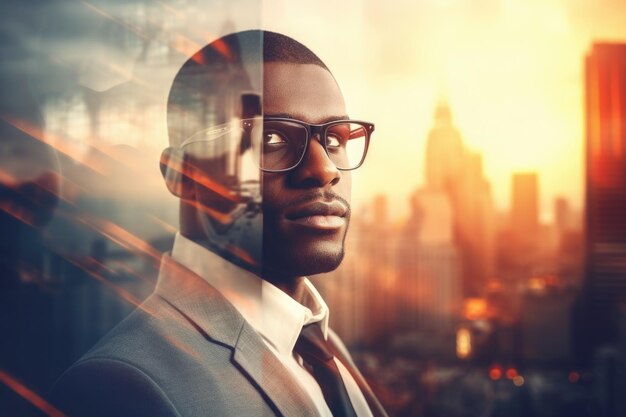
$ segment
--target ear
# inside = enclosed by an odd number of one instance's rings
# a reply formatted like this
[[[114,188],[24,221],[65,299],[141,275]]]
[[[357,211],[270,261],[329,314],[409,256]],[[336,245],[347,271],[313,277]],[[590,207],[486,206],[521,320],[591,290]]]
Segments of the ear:
[[[182,199],[193,199],[195,196],[194,188],[190,179],[185,174],[186,167],[185,169],[184,153],[177,149],[168,146],[162,153],[160,160],[160,169],[168,190],[174,195]]]

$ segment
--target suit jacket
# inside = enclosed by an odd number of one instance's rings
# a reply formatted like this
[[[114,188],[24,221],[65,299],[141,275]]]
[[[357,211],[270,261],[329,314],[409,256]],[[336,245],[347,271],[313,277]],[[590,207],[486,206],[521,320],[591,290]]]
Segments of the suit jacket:
[[[221,294],[200,277],[165,256],[155,292],[135,311],[106,336],[82,358],[62,375],[52,390],[51,401],[69,417],[84,417],[112,416],[127,417],[266,416],[304,417],[318,415],[312,401],[266,345],[260,336]],[[332,331],[329,339],[338,359],[342,361],[360,386],[375,417],[386,415],[359,372],[338,337]]]

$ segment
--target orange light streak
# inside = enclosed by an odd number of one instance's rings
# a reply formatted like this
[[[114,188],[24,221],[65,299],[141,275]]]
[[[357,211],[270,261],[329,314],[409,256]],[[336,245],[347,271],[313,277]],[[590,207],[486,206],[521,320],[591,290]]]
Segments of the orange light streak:
[[[161,219],[153,215],[149,215],[155,223],[162,227],[162,228],[168,232],[172,233],[176,233],[179,229],[174,226],[173,226]]]
[[[167,334],[163,334],[164,339],[170,343],[171,345],[185,353],[194,359],[199,362],[201,361],[201,357],[199,353],[183,342],[175,337]]]
[[[175,40],[171,43],[172,48],[173,47],[184,56],[186,57],[188,56],[193,58],[196,52],[200,49],[200,45],[192,40],[179,33],[174,31],[170,31],[170,33]]]
[[[76,204],[62,194],[60,189],[54,189],[51,184],[55,181],[25,181],[28,182],[34,182],[39,187],[47,191],[51,194],[72,205]],[[25,182],[18,179],[0,168],[0,185],[7,185],[10,187],[18,187]],[[57,172],[49,171],[45,174],[51,178],[57,178],[59,184],[64,182],[80,189],[87,193],[87,189],[75,183],[68,178],[63,176]]]
[[[27,210],[24,210],[20,207],[12,202],[0,202],[0,209],[13,217],[18,220],[30,226],[34,227],[35,225],[33,219],[27,215]]]
[[[102,218],[97,218],[93,216],[84,216],[78,220],[93,228],[116,243],[132,251],[144,254],[151,258],[160,262],[161,256],[161,252],[157,250],[147,242],[136,236],[130,232],[110,221]]]
[[[153,87],[149,83],[138,77],[136,75],[120,66],[115,64],[110,61],[106,61],[98,60],[98,65],[106,66],[114,72],[122,76],[127,79],[135,81],[138,84],[144,87],[149,88]]]
[[[71,220],[75,220],[86,225],[95,231],[108,238],[112,241],[129,250],[137,254],[145,255],[157,263],[160,263],[162,254],[147,242],[136,236],[114,223],[106,219],[89,215],[77,216],[69,216],[68,214],[60,212],[59,215],[69,218]],[[91,257],[91,262],[97,263],[108,269],[105,265]]]
[[[65,259],[72,264],[87,273],[88,275],[111,288],[115,293],[128,302],[154,316],[154,314],[148,311],[145,307],[141,305],[141,300],[138,299],[122,287],[115,284],[108,280],[103,276],[89,268],[85,261],[81,261],[67,257]],[[99,266],[103,264],[91,257],[86,257],[85,260]]]
[[[197,52],[193,54],[190,59],[201,65],[207,65],[207,62],[205,62],[204,55],[200,52],[202,51],[195,51]]]
[[[124,263],[119,261],[114,261],[112,262],[111,263],[111,268],[116,267],[121,269],[125,272],[143,281],[148,282],[152,284],[152,280],[149,279],[145,277],[137,271]]]
[[[243,261],[247,264],[253,266],[258,266],[256,262],[248,252],[237,246],[233,245],[228,245],[227,250],[235,256]]]
[[[52,405],[35,392],[30,389],[8,373],[0,369],[0,381],[20,396],[50,417],[68,417]]]
[[[19,184],[21,181],[18,179],[13,175],[6,170],[3,170],[0,166],[0,183],[12,186]]]
[[[112,268],[98,260],[98,259],[92,257],[88,257],[84,259],[86,260],[86,262],[93,264],[112,274],[115,274],[115,272]]]
[[[232,222],[233,218],[232,216],[213,209],[207,206],[196,201],[185,201],[185,204],[188,204],[196,209],[201,211],[207,214],[217,221],[224,225]]]
[[[130,30],[146,40],[150,40],[151,37],[144,33],[137,27],[134,26],[115,17],[103,10],[90,3],[85,0],[81,0],[81,4],[82,3],[86,6],[102,16],[107,18],[113,21],[121,26],[126,28]]]
[[[230,49],[226,43],[221,39],[216,39],[212,44],[214,49],[219,53],[229,60],[233,60],[233,55]]]
[[[181,19],[185,17],[185,14],[166,4],[161,1],[156,0],[158,1],[155,2],[160,5],[163,9],[172,14],[178,18]]]
[[[228,60],[232,61],[234,57],[232,52],[226,43],[221,39],[215,39],[211,45],[213,49]],[[201,51],[200,47],[198,44],[196,48],[192,53],[186,55],[191,55],[191,59],[197,63],[201,65],[207,65],[210,63],[206,61],[204,55]],[[174,32],[174,34],[182,37],[183,36],[179,34]],[[187,42],[189,40],[183,37]]]
[[[64,139],[53,135],[44,133],[42,129],[25,121],[8,116],[0,116],[3,120],[32,137],[50,146],[65,155],[77,161],[81,162],[81,155],[68,145]],[[104,167],[100,164],[91,163],[89,164],[83,162],[83,165],[100,174],[104,174]]]
[[[82,192],[84,194],[88,194],[91,192],[86,188],[72,180],[68,177],[58,174],[61,179],[61,182],[65,191],[64,193],[59,192],[58,197],[72,206],[76,206],[76,203],[72,200],[75,198],[78,191]]]
[[[202,173],[201,169],[192,164],[187,161],[182,161],[177,158],[173,158],[165,159],[161,156],[160,163],[167,166],[167,169],[171,169],[185,176],[195,182],[223,197],[233,202],[239,202],[240,200],[229,188],[217,182],[210,179],[206,174]]]

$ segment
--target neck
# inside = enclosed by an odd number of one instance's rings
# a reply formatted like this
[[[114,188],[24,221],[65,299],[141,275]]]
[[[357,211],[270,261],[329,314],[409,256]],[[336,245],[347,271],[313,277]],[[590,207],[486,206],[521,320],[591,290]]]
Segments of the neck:
[[[216,247],[209,244],[205,235],[201,232],[202,228],[197,219],[197,213],[194,207],[181,200],[180,209],[180,231],[183,236],[201,245],[229,261],[256,274],[261,278],[269,282],[284,292],[296,301],[302,304],[302,300],[304,295],[304,277],[300,276],[293,277],[271,270],[264,269],[263,271],[256,270],[244,262],[240,262],[238,258],[234,256],[229,252],[225,252]]]
[[[274,280],[274,279],[263,277],[261,278],[269,282],[284,292],[296,301],[303,305],[303,300],[305,292],[304,289],[304,277],[297,277],[289,279]]]
[[[216,247],[209,245],[206,239],[202,239],[203,235],[196,233],[190,233],[190,230],[197,230],[193,228],[184,227],[185,225],[181,220],[181,226],[180,231],[182,235],[211,251],[230,262],[235,264],[254,273],[264,280],[270,283],[278,288],[295,300],[301,304],[304,296],[304,276],[289,277],[279,274],[272,273],[265,270],[261,272],[250,267],[250,265],[240,261],[240,259],[228,252],[225,252]]]

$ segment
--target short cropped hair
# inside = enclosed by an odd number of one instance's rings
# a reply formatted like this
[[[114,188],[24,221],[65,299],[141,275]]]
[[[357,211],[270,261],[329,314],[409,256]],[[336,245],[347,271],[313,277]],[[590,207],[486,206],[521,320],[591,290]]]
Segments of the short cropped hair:
[[[268,31],[262,31],[263,35],[263,58],[264,62],[279,62],[299,64],[311,64],[320,66],[330,72],[330,71],[323,61],[312,51],[307,47],[294,39],[282,34]]]
[[[170,145],[177,146],[199,131],[228,121],[234,115],[241,116],[241,97],[243,93],[262,94],[261,87],[255,78],[262,78],[262,66],[253,64],[273,62],[317,65],[330,72],[328,68],[317,55],[301,43],[285,35],[269,31],[257,30],[248,30],[227,35],[217,39],[201,49],[184,63],[174,78],[169,94],[167,109],[168,132]],[[258,72],[250,74],[251,68],[257,68]]]

